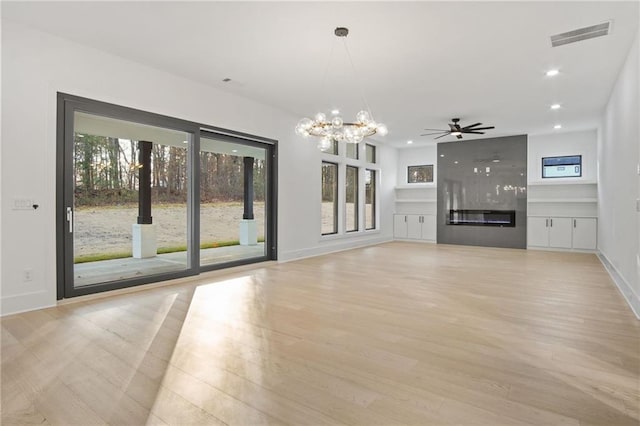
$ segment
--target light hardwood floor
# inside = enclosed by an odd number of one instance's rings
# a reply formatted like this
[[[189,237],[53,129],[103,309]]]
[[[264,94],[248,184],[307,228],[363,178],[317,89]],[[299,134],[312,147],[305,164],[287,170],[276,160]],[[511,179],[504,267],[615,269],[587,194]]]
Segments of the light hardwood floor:
[[[640,327],[595,255],[407,243],[396,242],[287,263],[270,263],[178,285],[61,306],[2,319],[2,424],[95,425],[165,425],[342,424],[365,425],[426,424],[497,425],[640,425]]]

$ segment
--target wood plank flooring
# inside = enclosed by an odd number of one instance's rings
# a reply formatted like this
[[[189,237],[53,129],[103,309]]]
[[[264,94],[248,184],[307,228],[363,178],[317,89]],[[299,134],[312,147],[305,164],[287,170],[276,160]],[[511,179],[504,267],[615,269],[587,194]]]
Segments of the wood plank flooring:
[[[595,255],[395,242],[287,263],[272,263],[215,274],[192,283],[157,288],[6,317],[1,320],[2,425],[92,425],[243,425],[266,424],[301,425],[341,424],[358,425],[640,425],[640,322],[634,317]]]

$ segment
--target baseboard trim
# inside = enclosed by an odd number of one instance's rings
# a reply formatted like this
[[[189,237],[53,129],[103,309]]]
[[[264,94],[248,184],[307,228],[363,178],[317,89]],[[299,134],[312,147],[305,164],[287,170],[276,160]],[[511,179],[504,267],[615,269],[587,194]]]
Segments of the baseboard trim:
[[[603,265],[627,303],[638,320],[640,320],[640,298],[613,265],[609,260],[604,253],[598,250],[597,255]]]
[[[354,241],[346,240],[334,240],[329,244],[323,244],[316,247],[305,249],[285,252],[280,255],[278,259],[278,263],[284,263],[339,252],[359,248],[376,245],[387,242],[393,241],[393,238],[387,237],[376,237],[378,238],[361,239]]]
[[[542,251],[552,251],[556,252],[575,253],[598,254],[598,250],[576,249],[557,248],[551,247],[529,246],[526,247],[527,250]]]
[[[437,244],[436,240],[413,239],[405,238],[400,238],[396,237],[392,240],[394,241],[403,242],[411,242],[422,243],[433,244]]]
[[[13,315],[36,310],[44,309],[56,306],[55,302],[51,304],[50,300],[55,298],[46,291],[36,291],[15,295],[2,297],[0,305],[0,317],[7,317]]]

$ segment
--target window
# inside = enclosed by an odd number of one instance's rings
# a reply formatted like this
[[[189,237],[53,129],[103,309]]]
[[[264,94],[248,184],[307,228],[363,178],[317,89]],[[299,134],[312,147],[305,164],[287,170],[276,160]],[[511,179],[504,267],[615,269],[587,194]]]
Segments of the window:
[[[330,155],[325,151],[321,152],[320,158],[321,166],[321,195],[320,199],[321,223],[321,236],[332,238],[336,236],[352,236],[367,231],[379,229],[377,215],[377,180],[379,180],[379,167],[375,164],[377,147],[372,144],[353,144],[341,142],[338,153]]]
[[[337,195],[338,189],[338,164],[323,161],[322,165],[321,216],[321,229],[322,235],[335,234],[338,232],[338,199]]]
[[[555,178],[578,177],[582,176],[582,155],[574,155],[572,156],[548,157],[542,158],[542,178]]]
[[[376,162],[376,148],[374,145],[366,144],[366,159],[367,163],[371,163],[375,164]]]
[[[366,169],[365,174],[365,229],[369,230],[376,228],[376,214],[375,210],[376,198],[376,171],[374,170]]]
[[[320,151],[324,153],[335,155],[339,154],[338,153],[338,143],[336,140],[332,140],[334,141],[331,141],[328,147],[324,148],[319,145]]]
[[[407,174],[408,178],[408,183],[426,183],[433,182],[433,165],[421,165],[419,166],[408,166],[408,170]]]
[[[359,144],[347,143],[346,146],[346,157],[352,159],[359,159]]]
[[[358,231],[358,168],[353,166],[346,166],[346,197],[345,204],[346,232],[351,232]]]

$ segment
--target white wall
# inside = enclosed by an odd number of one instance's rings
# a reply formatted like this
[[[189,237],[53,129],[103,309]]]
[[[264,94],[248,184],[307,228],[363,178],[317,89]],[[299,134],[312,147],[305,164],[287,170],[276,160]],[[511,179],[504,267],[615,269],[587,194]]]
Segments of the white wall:
[[[564,178],[556,181],[559,183],[596,182],[597,178],[597,131],[596,129],[587,131],[558,133],[539,135],[528,135],[528,156],[527,179],[528,183],[550,183],[554,179],[542,179],[542,158],[554,156],[582,155],[582,176],[578,178]]]
[[[598,149],[599,167],[598,175],[599,185],[599,249],[621,278],[617,283],[640,319],[640,216],[636,209],[636,199],[640,199],[640,185],[638,171],[640,164],[640,126],[639,122],[640,72],[639,43],[637,35],[628,57],[615,85],[605,111],[599,131]]]
[[[397,186],[407,185],[408,181],[407,170],[408,166],[423,165],[434,165],[434,184],[437,183],[437,145],[431,145],[433,146],[403,148],[398,150]]]
[[[298,118],[277,109],[109,54],[2,20],[2,252],[1,313],[5,314],[55,305],[56,295],[55,185],[56,167],[56,95],[57,91],[279,140],[278,257],[285,260],[392,239],[393,186],[395,182],[395,149],[380,147],[380,156],[383,170],[380,191],[381,231],[335,241],[320,241],[319,233],[320,187],[320,154],[314,141],[300,140],[293,131]],[[11,210],[13,198],[33,198],[41,207],[34,211]],[[33,270],[33,281],[21,282],[24,269]]]

